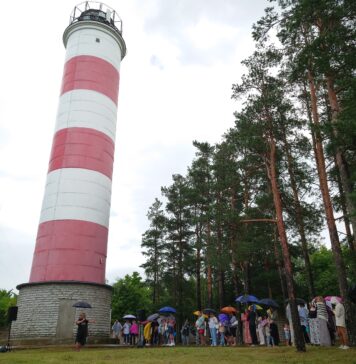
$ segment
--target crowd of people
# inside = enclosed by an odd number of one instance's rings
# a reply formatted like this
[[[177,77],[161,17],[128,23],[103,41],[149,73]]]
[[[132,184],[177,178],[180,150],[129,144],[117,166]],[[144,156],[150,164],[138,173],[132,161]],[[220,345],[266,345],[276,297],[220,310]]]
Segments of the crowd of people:
[[[196,311],[197,320],[190,322],[187,318],[180,328],[181,344],[186,345],[193,344],[203,346],[207,345],[216,346],[234,346],[243,344],[253,346],[258,345],[272,347],[277,346],[282,342],[286,345],[293,345],[295,340],[290,305],[288,302],[285,310],[286,318],[283,326],[278,318],[277,309],[272,307],[263,309],[255,304],[247,305],[243,312],[235,311],[218,314],[213,310],[207,311]],[[309,304],[298,302],[298,310],[302,332],[306,344],[325,346],[335,345],[338,337],[341,349],[349,349],[345,320],[345,310],[341,300],[334,297],[327,301],[322,296],[314,298]],[[122,325],[117,319],[112,326],[112,332],[118,343],[124,345],[137,345],[140,334],[139,329],[141,323],[143,344],[149,346],[175,346],[177,337],[176,326],[176,321],[173,315],[163,316],[157,315],[156,319],[138,323],[135,319],[131,320],[127,319]],[[283,328],[283,339],[281,340],[278,325]],[[82,321],[77,322],[79,329]]]
[[[298,311],[305,342],[308,344],[320,346],[330,346],[336,344],[336,335],[339,339],[341,349],[349,349],[346,327],[345,314],[345,309],[340,300],[334,297],[327,301],[321,296],[318,296],[309,303],[308,307],[303,303],[298,304]],[[294,344],[294,332],[291,317],[290,305],[288,304],[286,308],[286,315],[287,319],[290,323],[290,342]]]

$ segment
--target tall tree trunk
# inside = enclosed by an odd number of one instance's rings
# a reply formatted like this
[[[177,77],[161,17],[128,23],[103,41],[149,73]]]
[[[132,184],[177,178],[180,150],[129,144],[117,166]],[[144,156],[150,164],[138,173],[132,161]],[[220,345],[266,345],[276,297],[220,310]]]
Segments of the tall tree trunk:
[[[353,236],[351,230],[350,226],[350,222],[347,211],[345,198],[345,194],[342,186],[339,171],[337,168],[336,173],[336,179],[339,191],[340,199],[341,210],[342,210],[347,240],[350,250],[354,255],[356,252],[356,236]],[[336,164],[336,158],[334,158],[335,162],[335,166]]]
[[[236,257],[236,250],[238,242],[238,232],[237,225],[234,218],[231,224],[230,249],[231,253],[232,277],[234,291],[234,295],[237,296],[239,295],[238,274],[238,265]],[[232,189],[231,200],[231,210],[234,211],[236,210],[236,203],[235,188]]]
[[[273,298],[272,291],[272,287],[271,287],[269,275],[270,271],[270,265],[268,259],[269,258],[266,258],[265,263],[265,270],[267,274],[267,284],[268,298]]]
[[[219,307],[221,308],[225,306],[224,303],[224,271],[223,273],[222,269],[219,269],[218,276],[218,289]]]
[[[285,302],[287,298],[286,288],[285,283],[284,277],[285,275],[283,270],[284,270],[283,266],[282,266],[279,252],[277,244],[278,238],[278,231],[277,226],[275,231],[274,238],[274,242],[273,246],[274,248],[274,252],[277,268],[280,280],[281,287],[283,299],[283,302]]]
[[[200,247],[197,247],[196,254],[196,305],[198,310],[201,310],[202,308],[201,297],[201,251]]]
[[[197,222],[195,228],[196,250],[195,268],[196,278],[196,306],[198,310],[202,310],[201,295],[201,252],[202,246],[201,242],[202,230],[202,226],[201,222]],[[195,215],[196,220],[198,216],[197,210],[197,207],[195,207],[194,213]]]
[[[217,267],[218,293],[218,298],[219,306],[220,308],[224,307],[224,273],[222,267],[223,252],[222,251],[222,238],[220,222],[218,222],[217,227],[217,261],[218,259]]]
[[[212,277],[212,269],[210,256],[211,236],[211,230],[210,221],[208,221],[207,228],[207,274],[207,301],[208,307],[212,307],[213,299]]]
[[[347,165],[342,152],[341,148],[337,145],[335,152],[336,163],[339,170],[341,182],[343,189],[345,193],[345,200],[348,213],[354,234],[356,235],[356,216],[354,213],[356,210],[356,206],[351,197],[351,195],[353,192],[352,185],[348,171]],[[340,113],[340,108],[336,93],[334,87],[334,78],[330,75],[326,75],[327,85],[327,89],[329,101],[331,109],[331,121],[333,124],[337,123],[338,114]],[[334,126],[333,131],[335,138],[337,138],[337,131]]]
[[[284,125],[283,124],[282,129],[284,146],[284,150],[286,154],[287,158],[287,167],[290,178],[290,182],[292,190],[296,217],[296,222],[301,241],[301,244],[307,278],[308,283],[309,297],[310,300],[315,297],[314,281],[310,261],[307,241],[305,232],[305,228],[303,216],[302,207],[300,202],[298,190],[295,176],[293,166],[293,158],[291,152],[289,143],[287,139],[286,132]]]
[[[315,135],[316,147],[316,156],[319,160],[317,164],[320,184],[324,204],[331,243],[335,265],[336,265],[340,294],[344,299],[347,327],[349,335],[350,344],[354,346],[356,345],[356,306],[348,299],[347,290],[348,286],[346,276],[346,270],[343,259],[339,239],[336,228],[329,191],[327,184],[327,180],[324,157],[319,129],[319,116],[317,110],[317,102],[314,79],[310,70],[308,72],[308,77],[310,88],[312,117],[314,124],[317,126]],[[336,154],[337,164],[339,168],[342,185],[344,185],[345,179],[343,182],[343,176],[341,170],[343,168],[340,162],[341,154]],[[331,105],[331,109],[335,109],[335,105]]]
[[[276,159],[276,147],[271,125],[270,125],[270,134],[268,142],[270,150],[269,155],[269,160],[266,160],[267,173],[271,184],[274,206],[276,211],[277,225],[280,243],[281,244],[284,263],[288,295],[291,308],[291,313],[295,339],[295,345],[298,351],[306,351],[304,339],[300,324],[299,316],[297,308],[295,290],[293,278],[293,272],[291,258],[289,252],[287,237],[284,224],[282,205],[278,182],[277,182]],[[269,118],[269,123],[271,124],[271,120]]]
[[[346,298],[347,292],[347,288],[346,271],[343,259],[333,211],[327,179],[324,154],[320,131],[320,125],[318,112],[316,91],[314,79],[312,72],[308,69],[308,78],[310,91],[312,118],[313,123],[315,126],[315,148],[319,180],[324,206],[329,233],[333,255],[338,274],[338,282],[341,296]]]
[[[251,289],[252,290],[251,284],[250,273],[249,261],[243,261],[242,266],[243,275],[244,279],[244,294],[250,294],[252,293]]]

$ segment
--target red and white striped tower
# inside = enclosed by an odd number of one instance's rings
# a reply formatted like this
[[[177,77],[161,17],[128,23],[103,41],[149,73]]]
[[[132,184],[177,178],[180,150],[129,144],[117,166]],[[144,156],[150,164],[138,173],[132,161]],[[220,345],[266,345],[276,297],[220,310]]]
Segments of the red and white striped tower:
[[[67,329],[60,327],[61,303],[64,314],[75,314],[75,310],[72,306],[74,300],[87,300],[94,306],[90,313],[95,316],[94,308],[100,306],[100,298],[92,298],[112,290],[105,283],[105,274],[115,139],[120,69],[120,63],[126,52],[126,47],[122,35],[122,22],[115,11],[102,3],[86,2],[75,7],[63,36],[66,53],[64,69],[54,136],[34,255],[29,283],[18,286],[21,299],[32,294],[23,294],[26,290],[42,288],[44,294],[50,290],[53,297],[53,287],[60,287],[60,297],[56,297],[58,304],[54,309],[57,313],[56,331],[51,333],[58,339],[66,339],[58,331]],[[32,313],[28,309],[29,302],[19,300],[19,321],[25,321],[34,315],[36,308],[32,306]],[[17,323],[15,337],[28,336],[28,332],[19,332],[20,323]],[[42,336],[32,330],[31,337]],[[110,306],[105,309],[110,321]],[[103,336],[103,330],[98,330],[97,336]],[[85,293],[94,289],[95,293]],[[104,311],[102,306],[98,312]],[[63,294],[64,286],[67,293]],[[52,336],[47,331],[46,336]]]

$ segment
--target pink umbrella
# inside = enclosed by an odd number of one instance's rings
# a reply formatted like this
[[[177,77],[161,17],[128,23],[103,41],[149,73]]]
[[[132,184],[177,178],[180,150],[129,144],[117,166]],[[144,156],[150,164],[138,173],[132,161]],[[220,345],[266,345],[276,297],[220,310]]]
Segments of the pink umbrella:
[[[327,301],[331,301],[332,297],[335,297],[340,304],[342,302],[342,298],[337,296],[327,296],[323,298],[325,299],[323,300]]]

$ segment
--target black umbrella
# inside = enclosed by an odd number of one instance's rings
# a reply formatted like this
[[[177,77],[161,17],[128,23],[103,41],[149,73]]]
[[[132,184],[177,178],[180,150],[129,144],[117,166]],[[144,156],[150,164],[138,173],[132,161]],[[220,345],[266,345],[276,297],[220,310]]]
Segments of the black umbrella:
[[[259,301],[259,304],[276,308],[280,307],[279,306],[273,299],[268,298],[264,298]]]
[[[217,313],[217,311],[213,309],[209,308],[207,308],[202,311],[204,314],[208,314],[213,313],[215,316]]]
[[[306,302],[304,299],[300,298],[296,298],[295,300],[297,304],[298,305],[307,303]],[[289,299],[288,299],[284,302],[289,303]]]
[[[92,306],[88,303],[84,301],[79,301],[75,303],[75,305],[74,303],[72,307],[79,308],[92,308]]]

